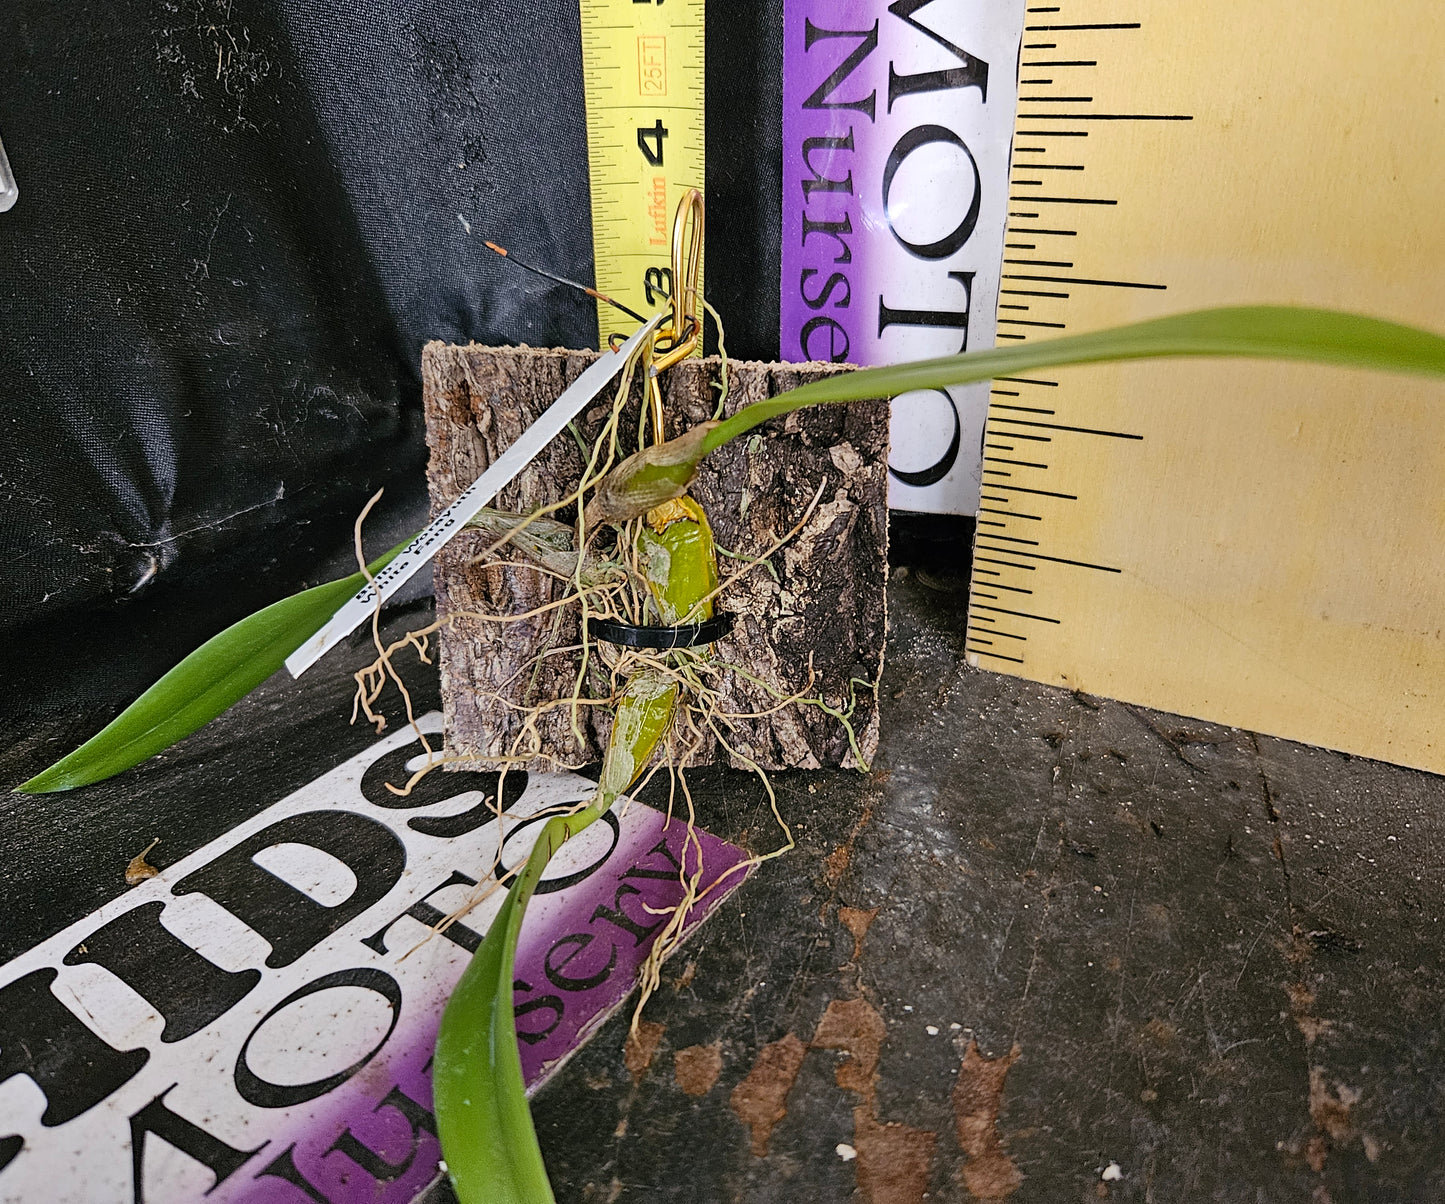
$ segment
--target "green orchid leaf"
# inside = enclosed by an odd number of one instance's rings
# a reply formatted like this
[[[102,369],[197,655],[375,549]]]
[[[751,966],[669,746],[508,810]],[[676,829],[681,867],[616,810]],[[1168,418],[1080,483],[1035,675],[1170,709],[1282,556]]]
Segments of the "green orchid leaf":
[[[531,1120],[516,1037],[513,1004],[513,969],[516,946],[527,901],[551,853],[554,819],[548,822],[518,882],[511,887],[482,944],[448,1000],[439,1031],[434,1062],[434,1110],[449,1175],[461,1204],[553,1204],[554,1199]]]
[[[136,765],[205,725],[281,668],[288,656],[318,630],[337,609],[366,583],[361,573],[301,591],[250,615],[217,634],[171,669],[107,726],[73,752],[17,788],[20,793],[41,793],[66,790],[95,783]],[[406,546],[406,540],[368,566],[374,575]]]
[[[837,375],[747,406],[709,432],[699,451],[704,455],[771,418],[806,406],[895,396],[906,391],[964,384],[1038,368],[1081,363],[1182,356],[1217,356],[1291,359],[1362,368],[1438,376],[1445,375],[1445,337],[1417,328],[1343,312],[1302,307],[1252,306],[1193,311],[1100,331]]]

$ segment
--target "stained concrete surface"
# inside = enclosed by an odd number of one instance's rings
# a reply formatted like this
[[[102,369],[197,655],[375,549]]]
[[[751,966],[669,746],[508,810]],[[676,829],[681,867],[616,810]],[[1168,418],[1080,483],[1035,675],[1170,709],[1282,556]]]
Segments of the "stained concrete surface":
[[[646,1013],[646,1041],[625,1055],[626,1014],[612,1020],[534,1101],[538,1128],[559,1201],[1074,1201],[1433,1201],[1445,1198],[1445,1054],[1441,1045],[1445,782],[1427,775],[972,670],[965,665],[962,578],[906,564],[893,580],[882,748],[870,772],[780,773],[773,784],[799,847],[762,867],[674,959]],[[367,657],[358,647],[296,684],[280,678],[135,777],[67,796],[5,801],[7,910],[0,956],[9,958],[120,892],[118,865],[164,830],[150,861],[162,868],[367,744],[370,732],[346,726],[345,674]],[[746,774],[714,770],[691,775],[702,825],[761,852],[776,847],[780,834],[760,785]],[[95,722],[79,713],[24,732],[0,758],[6,782],[22,779]],[[409,673],[419,706],[435,706],[435,677]],[[426,620],[418,611],[393,617],[395,631]]]
[[[625,1018],[615,1019],[539,1098],[535,1114],[560,1201],[1070,1201],[1433,1201],[1445,1199],[1445,1054],[1440,1033],[1445,902],[1445,781],[1424,774],[968,669],[961,596],[905,572],[893,580],[883,743],[871,773],[781,774],[774,783],[800,847],[763,867],[675,960],[647,1018],[662,1031],[649,1067],[635,1083],[623,1062]],[[776,839],[760,789],[735,775],[711,775],[699,791],[704,826],[763,851]],[[699,1045],[719,1048],[723,1069],[708,1093],[693,1099],[680,1088],[673,1055]],[[760,1157],[744,1119],[781,1111]]]

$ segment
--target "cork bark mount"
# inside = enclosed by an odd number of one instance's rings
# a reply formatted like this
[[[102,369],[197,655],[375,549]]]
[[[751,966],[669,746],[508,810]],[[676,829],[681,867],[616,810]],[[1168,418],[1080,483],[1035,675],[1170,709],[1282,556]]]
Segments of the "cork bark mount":
[[[738,617],[733,633],[713,646],[716,659],[747,671],[722,675],[720,710],[729,717],[723,731],[736,752],[770,769],[855,765],[842,724],[817,706],[794,704],[758,719],[735,717],[776,708],[777,696],[746,678],[753,676],[785,696],[799,692],[813,675],[812,695],[834,708],[847,705],[851,679],[879,680],[886,632],[887,472],[887,403],[872,402],[802,410],[772,421],[705,458],[691,492],[707,510],[718,545],[742,559],[719,555],[719,574],[724,580],[797,524],[822,485],[822,496],[804,528],[781,549],[726,588],[717,605]],[[519,622],[487,622],[462,612],[516,616],[561,596],[562,583],[521,566],[473,563],[491,541],[466,531],[436,556],[435,573],[440,649],[447,754],[486,764],[522,752],[536,770],[600,761],[611,722],[606,706],[581,707],[576,718],[584,739],[576,739],[570,706],[546,711],[535,721],[538,740],[517,745],[525,709],[574,694],[581,653],[562,651],[580,643],[578,608],[571,606]],[[451,502],[597,357],[593,352],[432,344],[423,351],[423,385],[430,459],[428,476],[434,514]],[[492,504],[524,514],[574,490],[584,465],[575,439],[557,437]],[[668,437],[714,416],[719,360],[688,360],[667,371],[662,381]],[[727,411],[839,370],[833,366],[730,363]],[[864,759],[871,759],[878,740],[877,699],[867,687],[856,686],[852,724]],[[610,414],[613,394],[609,389],[580,415],[575,426],[590,444]],[[641,387],[635,386],[621,421],[623,455],[634,450]],[[691,765],[726,760],[743,767],[710,736],[687,760]],[[599,675],[582,693],[605,695]],[[555,517],[572,522],[570,508]]]

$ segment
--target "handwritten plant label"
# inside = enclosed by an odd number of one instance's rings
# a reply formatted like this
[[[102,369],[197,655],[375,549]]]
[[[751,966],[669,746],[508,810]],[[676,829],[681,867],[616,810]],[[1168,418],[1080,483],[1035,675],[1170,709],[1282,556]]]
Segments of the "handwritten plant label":
[[[385,789],[404,780],[421,749],[410,729],[395,733],[0,969],[0,1200],[10,1204],[183,1200],[405,1204],[437,1177],[439,1150],[431,1108],[430,1061],[442,1007],[502,901],[500,888],[440,936],[431,927],[525,858],[548,812],[590,797],[595,785],[574,774],[507,774],[502,802],[509,816],[498,831],[496,774],[433,772],[406,798]],[[743,851],[702,832],[691,846],[682,823],[625,800],[556,855],[529,911],[516,958],[515,1003],[523,1066],[530,1090],[544,1081],[624,1000],[666,917],[656,913],[681,899],[678,869],[703,867],[703,888],[746,859]],[[696,925],[745,875],[737,871],[698,907]],[[438,732],[441,718],[431,714],[421,727]]]
[[[993,346],[1008,192],[1008,175],[1024,4],[1014,0],[786,0],[784,24],[782,266],[780,328],[782,359],[878,365]],[[981,443],[989,386],[914,391],[896,398],[892,412],[889,502],[895,508],[938,513],[974,513],[978,502]]]

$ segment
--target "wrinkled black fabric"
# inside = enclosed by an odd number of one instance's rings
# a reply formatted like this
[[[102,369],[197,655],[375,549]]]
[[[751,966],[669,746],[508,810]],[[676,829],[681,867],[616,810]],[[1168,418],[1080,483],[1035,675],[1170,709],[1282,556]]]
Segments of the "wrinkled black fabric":
[[[214,630],[344,562],[353,517],[369,494],[387,487],[377,527],[398,536],[426,514],[418,354],[426,339],[587,346],[595,340],[594,310],[587,299],[508,268],[480,245],[488,237],[584,280],[592,274],[584,111],[576,1],[336,0],[114,0],[104,5],[8,0],[0,8],[0,128],[22,195],[0,225],[0,635],[5,640],[10,711],[69,705],[72,698],[112,710]],[[708,291],[727,317],[730,354],[776,357],[781,0],[713,1],[708,16]]]

